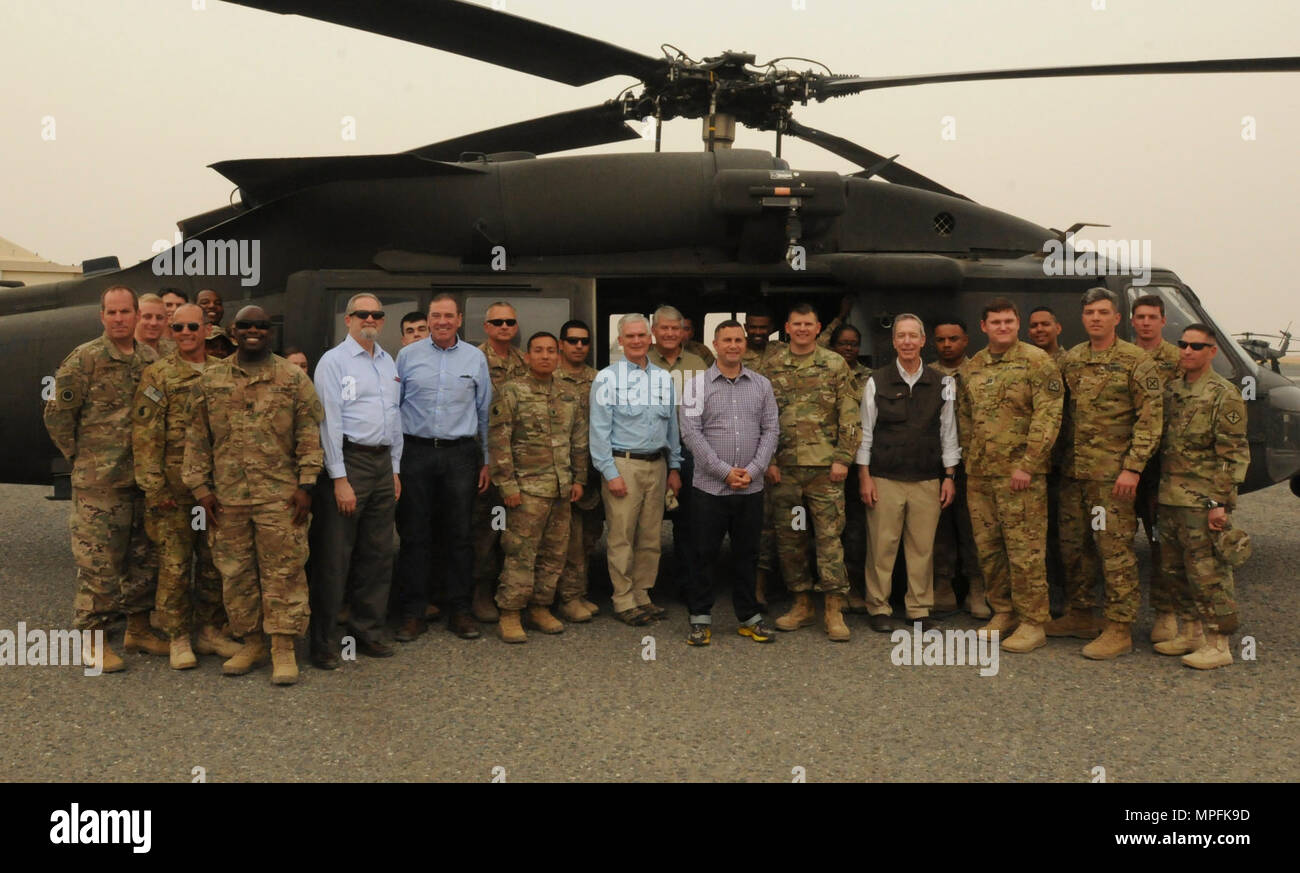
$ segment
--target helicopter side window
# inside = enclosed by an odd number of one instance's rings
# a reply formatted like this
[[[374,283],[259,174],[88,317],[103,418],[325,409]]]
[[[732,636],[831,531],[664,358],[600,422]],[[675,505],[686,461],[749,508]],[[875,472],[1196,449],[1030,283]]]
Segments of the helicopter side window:
[[[1188,324],[1204,322],[1215,328],[1220,351],[1214,358],[1212,366],[1217,373],[1230,380],[1236,379],[1238,367],[1232,350],[1236,350],[1240,360],[1248,360],[1233,338],[1207,317],[1203,319],[1178,287],[1148,285],[1144,286],[1129,286],[1126,290],[1126,318],[1134,300],[1141,296],[1154,294],[1161,298],[1165,306],[1166,324],[1162,332],[1164,339],[1175,344]],[[1128,335],[1129,342],[1135,342],[1136,338],[1130,321]]]

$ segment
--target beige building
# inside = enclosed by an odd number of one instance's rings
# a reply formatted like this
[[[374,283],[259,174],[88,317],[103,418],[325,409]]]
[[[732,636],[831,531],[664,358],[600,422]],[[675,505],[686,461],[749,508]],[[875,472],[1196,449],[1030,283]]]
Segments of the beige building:
[[[29,251],[6,239],[0,237],[0,281],[19,281],[29,286],[60,281],[77,277],[82,274],[82,266],[59,264],[42,258],[34,252]]]

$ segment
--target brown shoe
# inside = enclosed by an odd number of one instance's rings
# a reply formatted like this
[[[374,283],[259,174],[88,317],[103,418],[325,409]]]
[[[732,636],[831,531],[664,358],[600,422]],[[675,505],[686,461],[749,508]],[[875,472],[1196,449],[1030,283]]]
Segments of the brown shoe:
[[[846,601],[845,597],[839,594],[827,593],[824,597],[824,627],[829,639],[833,641],[848,641],[850,637],[850,632],[843,618],[842,611]]]
[[[439,607],[435,604],[427,604],[424,618],[427,620],[436,620],[441,614]]]
[[[193,648],[194,652],[199,655],[218,655],[224,658],[232,657],[239,651],[240,643],[228,636],[226,628],[218,628],[211,625],[203,625],[197,632]]]
[[[272,634],[271,639],[271,656],[273,669],[271,681],[275,685],[291,685],[297,683],[299,676],[299,671],[296,663],[295,642],[294,636],[289,634]]]
[[[848,594],[847,599],[847,605],[844,611],[853,614],[869,614],[869,607],[864,597],[851,589]]]
[[[582,606],[593,616],[598,615],[600,611],[600,607],[596,604],[584,596],[578,599]]]
[[[458,612],[451,617],[448,626],[449,630],[462,639],[476,639],[481,636],[481,632],[471,614],[467,612]]]
[[[244,675],[257,667],[265,664],[270,658],[271,654],[266,635],[260,631],[247,635],[244,639],[238,653],[223,663],[222,670],[223,674],[229,676]]]
[[[524,613],[523,618],[526,625],[547,634],[558,634],[564,631],[563,623],[556,619],[547,606],[531,604]]]
[[[978,630],[987,632],[998,631],[1003,638],[1012,634],[1019,624],[1019,619],[1014,612],[1008,612],[1004,613],[995,613],[990,620]]]
[[[1165,613],[1157,613],[1150,634],[1150,642],[1159,643],[1173,640],[1178,634],[1178,620],[1175,613],[1169,612]]]
[[[785,631],[793,631],[805,626],[813,625],[816,620],[816,613],[810,592],[803,591],[795,593],[795,601],[790,610],[776,619],[775,625],[778,630]]]
[[[875,614],[869,616],[868,622],[871,629],[876,632],[884,633],[888,633],[896,629],[897,625],[889,614]]]
[[[422,618],[408,618],[402,622],[394,636],[395,639],[400,642],[412,642],[427,631],[427,624]]]
[[[514,644],[527,642],[527,636],[521,624],[520,615],[520,610],[501,609],[497,629],[498,635],[504,642]]]
[[[1132,648],[1131,627],[1130,623],[1107,620],[1105,629],[1099,637],[1083,647],[1081,652],[1084,657],[1095,660],[1101,660],[1112,659],[1131,652]]]
[[[1205,645],[1205,638],[1202,623],[1198,620],[1184,620],[1178,633],[1173,639],[1155,643],[1154,650],[1159,654],[1172,656],[1193,653]]]
[[[496,585],[494,580],[475,582],[472,599],[471,610],[474,620],[485,623],[494,623],[499,620],[499,611],[493,599],[495,593]]]
[[[588,622],[592,619],[592,613],[586,609],[581,600],[575,599],[564,601],[559,605],[559,612],[564,621],[577,623]]]
[[[198,663],[192,648],[188,634],[184,634],[171,640],[169,647],[169,663],[171,668],[177,670],[183,670],[197,667]]]
[[[1071,637],[1091,640],[1096,638],[1101,631],[1101,625],[1091,609],[1070,609],[1066,614],[1047,623],[1044,627],[1046,635],[1052,637]]]
[[[616,612],[615,617],[622,622],[630,626],[642,627],[653,623],[654,619],[641,607],[635,606],[629,609]]]
[[[1046,646],[1046,637],[1042,624],[1029,621],[1022,621],[1012,635],[1001,640],[1001,650],[1014,653],[1027,653],[1036,649]]]
[[[129,653],[136,652],[165,656],[170,655],[171,648],[169,642],[154,635],[150,627],[148,613],[139,613],[128,616],[124,640],[124,650]]]
[[[83,665],[88,668],[97,669],[102,673],[112,673],[126,670],[126,663],[108,647],[106,640],[107,632],[99,631],[102,641],[102,646],[97,647],[95,641],[96,632],[91,631],[89,643],[83,648]]]

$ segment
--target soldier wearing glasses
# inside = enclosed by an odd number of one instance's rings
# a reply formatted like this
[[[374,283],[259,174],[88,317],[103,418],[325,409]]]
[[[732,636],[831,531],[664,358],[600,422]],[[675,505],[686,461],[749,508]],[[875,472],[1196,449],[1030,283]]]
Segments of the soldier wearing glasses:
[[[600,488],[588,488],[574,505],[570,520],[570,532],[565,565],[559,581],[557,594],[561,616],[567,621],[578,622],[587,621],[599,611],[598,605],[588,599],[588,558],[600,537],[603,527],[603,518]],[[577,396],[584,427],[589,423],[589,403],[591,387],[597,371],[587,363],[591,342],[591,331],[584,321],[572,320],[565,323],[560,329],[560,364],[555,373],[555,379],[566,392]],[[597,481],[589,468],[587,482],[592,483]]]

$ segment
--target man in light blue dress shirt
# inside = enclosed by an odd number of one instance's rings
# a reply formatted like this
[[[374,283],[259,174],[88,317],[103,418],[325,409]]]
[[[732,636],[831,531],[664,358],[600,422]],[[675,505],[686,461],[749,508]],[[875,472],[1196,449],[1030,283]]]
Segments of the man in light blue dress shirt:
[[[403,434],[403,499],[398,503],[397,524],[401,540],[398,571],[401,623],[396,639],[410,642],[422,633],[438,542],[437,563],[444,569],[449,629],[465,640],[479,637],[480,631],[470,612],[473,576],[471,521],[475,494],[485,492],[489,483],[487,441],[492,388],[485,354],[457,337],[464,316],[455,297],[446,293],[435,295],[427,311],[430,339],[413,342],[400,350],[396,367],[401,384],[400,416]]]
[[[618,322],[619,340],[626,358],[598,372],[591,389],[589,442],[592,462],[602,477],[602,493],[608,526],[607,558],[613,590],[613,606],[618,619],[638,627],[662,617],[665,611],[651,602],[649,594],[657,576],[666,488],[676,495],[680,489],[681,446],[676,411],[677,396],[669,373],[648,361],[651,336],[647,319],[641,314],[627,314]]]
[[[362,293],[348,300],[345,318],[349,336],[319,359],[314,382],[325,414],[319,429],[326,462],[315,495],[315,516],[311,532],[311,659],[321,669],[336,669],[340,666],[341,636],[336,618],[346,596],[349,603],[348,629],[361,653],[375,657],[390,657],[394,650],[383,637],[392,572],[395,509],[401,486],[399,475],[403,446],[399,409],[400,389],[394,360],[377,342],[385,314],[377,297]]]

